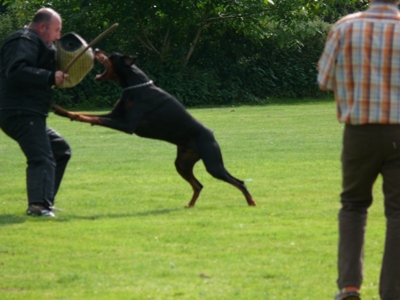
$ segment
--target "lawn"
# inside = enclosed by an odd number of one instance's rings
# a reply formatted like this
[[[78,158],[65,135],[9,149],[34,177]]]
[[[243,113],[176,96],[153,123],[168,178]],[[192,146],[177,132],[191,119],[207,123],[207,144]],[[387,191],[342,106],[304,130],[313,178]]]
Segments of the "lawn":
[[[51,114],[47,123],[67,139],[74,151],[55,205],[63,209],[54,219],[26,217],[25,159],[16,143],[0,132],[0,299],[161,299],[200,299],[233,300],[276,299],[280,300],[333,299],[336,289],[337,212],[339,207],[341,134],[343,126],[336,121],[336,111],[333,101],[311,102],[300,104],[273,104],[257,107],[248,106],[196,109],[188,110],[213,131],[223,153],[225,165],[231,174],[245,181],[258,206],[249,208],[239,190],[210,176],[200,161],[196,166],[195,175],[204,186],[195,208],[184,209],[192,194],[191,188],[176,172],[174,166],[175,146],[159,141],[144,139],[108,129],[70,121]],[[385,225],[379,179],[374,192],[376,196],[369,215],[365,253],[365,276],[362,294],[365,299],[378,299],[378,283]]]

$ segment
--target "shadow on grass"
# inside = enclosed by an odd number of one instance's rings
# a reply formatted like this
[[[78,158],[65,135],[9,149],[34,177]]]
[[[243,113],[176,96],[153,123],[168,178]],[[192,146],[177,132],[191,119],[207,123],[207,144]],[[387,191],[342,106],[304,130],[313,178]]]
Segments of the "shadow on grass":
[[[184,208],[176,208],[172,209],[162,209],[146,211],[129,213],[115,213],[117,214],[110,213],[106,214],[88,215],[79,215],[67,214],[63,215],[63,213],[57,214],[57,217],[53,220],[58,221],[83,220],[92,220],[122,218],[138,217],[142,217],[160,215],[168,214],[175,211],[179,211],[183,209]]]
[[[7,214],[5,215],[0,215],[0,226],[3,226],[17,224],[24,223],[26,220],[27,219],[23,216]]]
[[[169,214],[169,213],[182,210],[184,208],[176,208],[172,209],[162,209],[147,211],[132,213],[115,214],[111,213],[107,214],[89,215],[77,215],[62,213],[57,214],[56,218],[40,217],[35,217],[12,215],[0,215],[0,226],[10,225],[23,223],[27,220],[37,222],[46,222],[50,221],[61,222],[65,222],[73,220],[91,220],[108,219],[119,218],[142,217]]]

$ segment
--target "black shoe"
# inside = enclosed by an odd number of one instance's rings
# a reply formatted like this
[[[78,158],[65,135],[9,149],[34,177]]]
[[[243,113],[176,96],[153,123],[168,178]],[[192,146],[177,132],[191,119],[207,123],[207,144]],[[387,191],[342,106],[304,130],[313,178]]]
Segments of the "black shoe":
[[[357,291],[346,291],[342,290],[344,291],[339,291],[335,297],[335,300],[361,300],[360,295],[361,294]]]
[[[30,206],[29,204],[27,211],[26,210],[27,215],[32,216],[40,216],[51,217],[55,217],[55,216],[52,210],[49,208],[44,207],[39,205],[35,205],[31,204]]]

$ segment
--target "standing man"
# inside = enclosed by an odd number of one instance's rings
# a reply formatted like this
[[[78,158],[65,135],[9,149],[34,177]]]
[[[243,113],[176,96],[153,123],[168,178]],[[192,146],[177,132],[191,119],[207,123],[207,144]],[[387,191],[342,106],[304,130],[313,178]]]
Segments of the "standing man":
[[[46,120],[51,103],[52,92],[52,85],[60,86],[67,74],[56,70],[54,41],[60,38],[62,23],[60,15],[50,8],[42,8],[35,15],[29,26],[12,34],[5,39],[0,49],[0,127],[6,134],[17,142],[27,159],[27,168],[26,172],[27,182],[28,205],[27,214],[32,215],[54,217],[53,209],[54,199],[59,187],[67,164],[71,155],[70,147],[60,135],[46,125]]]
[[[319,61],[319,69],[318,82],[321,89],[334,91],[337,105],[337,116],[339,121],[345,123],[342,154],[342,179],[341,206],[339,213],[338,277],[337,282],[339,292],[335,299],[361,299],[359,291],[363,280],[363,248],[368,208],[373,202],[372,189],[377,176],[381,174],[383,181],[384,204],[386,220],[386,238],[380,279],[379,292],[382,300],[400,300],[400,294],[400,12],[398,8],[399,0],[370,0],[370,6],[368,10],[346,16],[337,22],[331,30],[327,39],[324,51]]]

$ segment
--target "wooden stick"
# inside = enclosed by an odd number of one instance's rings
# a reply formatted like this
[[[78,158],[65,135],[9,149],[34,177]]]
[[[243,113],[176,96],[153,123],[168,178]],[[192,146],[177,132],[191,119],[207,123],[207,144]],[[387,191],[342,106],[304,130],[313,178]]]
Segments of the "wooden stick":
[[[68,71],[75,62],[91,47],[102,39],[117,27],[120,25],[117,23],[113,24],[113,25],[98,36],[92,41],[83,49],[73,58],[65,68],[62,72],[67,73]]]

